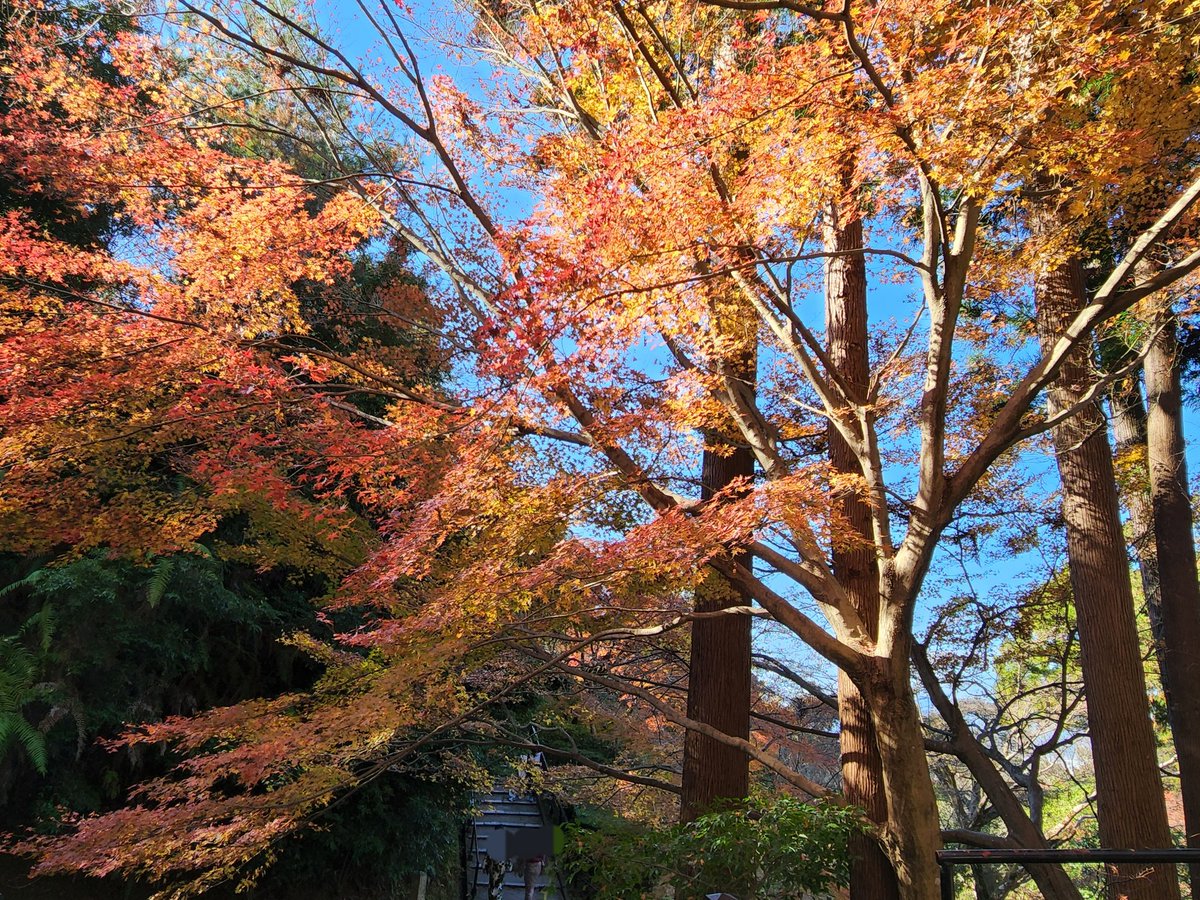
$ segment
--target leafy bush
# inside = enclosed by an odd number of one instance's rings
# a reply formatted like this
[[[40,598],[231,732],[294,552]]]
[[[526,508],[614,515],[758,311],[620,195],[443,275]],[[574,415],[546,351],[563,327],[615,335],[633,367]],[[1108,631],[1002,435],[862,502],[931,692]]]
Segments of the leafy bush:
[[[400,896],[408,881],[423,871],[446,884],[452,883],[452,870],[459,848],[459,833],[469,807],[469,792],[464,786],[442,782],[431,782],[389,773],[351,794],[316,820],[316,827],[285,839],[278,849],[278,860],[253,896],[272,898],[314,897]]]
[[[785,796],[752,804],[749,809],[732,809],[708,814],[688,824],[652,829],[616,818],[598,827],[576,824],[567,826],[565,847],[558,863],[571,886],[570,895],[585,900],[628,900],[666,897],[671,890],[676,900],[698,900],[709,893],[725,891],[743,900],[785,900],[847,884],[849,875],[848,838],[865,827],[857,810],[826,804],[808,804]]]

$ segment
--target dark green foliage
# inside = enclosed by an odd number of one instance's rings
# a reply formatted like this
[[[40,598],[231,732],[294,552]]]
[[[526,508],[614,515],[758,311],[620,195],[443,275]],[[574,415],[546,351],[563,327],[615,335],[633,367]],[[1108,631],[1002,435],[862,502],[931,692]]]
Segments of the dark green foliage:
[[[39,565],[27,574],[12,573],[0,595],[0,792],[6,801],[6,819],[12,823],[60,804],[89,812],[113,800],[147,761],[104,753],[93,745],[94,737],[112,737],[130,723],[153,720],[306,685],[318,672],[305,658],[275,640],[284,633],[317,626],[310,595],[284,573],[261,573],[199,554],[160,559],[147,566],[94,554],[55,566]],[[17,747],[46,779],[30,778],[16,751]],[[29,563],[9,560],[9,571]]]
[[[584,823],[568,826],[565,850],[558,862],[571,886],[571,896],[587,900],[629,900],[666,896],[663,889],[670,888],[678,900],[698,900],[709,893],[725,891],[743,900],[786,900],[848,883],[847,840],[864,826],[857,811],[840,806],[807,804],[788,797],[775,797],[742,810],[737,809],[705,815],[691,823],[663,828],[648,828],[615,818],[593,828]]]
[[[19,634],[0,637],[0,759],[18,747],[22,749],[37,772],[44,775],[47,769],[47,754],[45,736],[31,724],[24,712],[26,706],[44,698],[44,693],[37,681],[38,660],[23,643]]]
[[[93,739],[114,736],[130,724],[309,686],[320,672],[312,662],[275,638],[298,629],[318,632],[313,601],[321,587],[278,572],[261,573],[199,553],[162,558],[145,565],[93,555],[53,567],[10,558],[6,586],[0,589],[0,779],[8,826],[53,828],[61,806],[86,813],[119,804],[130,782],[162,769],[168,760],[156,753],[105,752]],[[422,871],[448,884],[468,803],[466,787],[388,773],[342,799],[316,820],[314,829],[287,839],[278,849],[278,860],[253,894],[263,898],[388,896]]]
[[[168,760],[159,753],[105,752],[94,738],[111,737],[131,724],[310,686],[320,673],[312,660],[275,639],[299,629],[320,633],[314,601],[326,586],[281,572],[259,572],[212,556],[199,552],[163,558],[141,565],[96,554],[56,566],[9,558],[6,587],[0,587],[0,782],[8,826],[53,828],[61,807],[89,813],[121,803],[128,783],[162,770]],[[315,828],[287,839],[278,847],[276,863],[253,894],[259,898],[389,896],[422,871],[448,884],[469,799],[465,786],[388,773],[342,799],[316,820]]]
[[[256,896],[289,897],[299,892],[306,896],[346,897],[369,893],[397,897],[403,885],[423,872],[445,884],[453,881],[451,869],[459,850],[459,834],[467,813],[469,794],[463,787],[414,779],[389,773],[373,781],[329,809],[315,821],[316,828],[288,839],[280,846],[280,858]],[[326,890],[313,892],[313,885],[326,885]]]

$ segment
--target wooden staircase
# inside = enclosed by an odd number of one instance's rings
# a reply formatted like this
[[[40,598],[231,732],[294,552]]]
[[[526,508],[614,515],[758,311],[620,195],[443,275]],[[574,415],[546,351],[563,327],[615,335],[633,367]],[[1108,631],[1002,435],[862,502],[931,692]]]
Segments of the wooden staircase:
[[[548,822],[535,796],[517,794],[501,788],[495,788],[490,793],[475,795],[476,814],[467,831],[466,878],[469,900],[527,900],[524,860],[532,857],[540,857],[548,864],[553,842],[552,822]],[[566,900],[546,874],[544,864],[533,879],[533,900]]]

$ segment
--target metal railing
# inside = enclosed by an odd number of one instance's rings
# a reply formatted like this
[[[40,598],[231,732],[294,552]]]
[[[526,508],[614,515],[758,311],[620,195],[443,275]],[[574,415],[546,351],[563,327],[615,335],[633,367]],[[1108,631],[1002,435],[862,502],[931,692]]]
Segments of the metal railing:
[[[1113,863],[1120,864],[1143,863],[1162,863],[1187,864],[1200,863],[1200,849],[1186,849],[1171,848],[1167,849],[979,849],[937,851],[937,858],[941,873],[941,900],[955,900],[954,866],[974,864],[1011,864]]]

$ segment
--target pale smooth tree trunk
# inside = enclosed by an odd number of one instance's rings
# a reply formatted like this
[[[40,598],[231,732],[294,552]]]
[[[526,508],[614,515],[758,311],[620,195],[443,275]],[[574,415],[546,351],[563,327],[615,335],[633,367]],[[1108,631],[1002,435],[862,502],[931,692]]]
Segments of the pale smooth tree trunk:
[[[883,788],[887,806],[887,825],[884,834],[903,900],[937,900],[940,896],[940,879],[935,853],[942,848],[937,802],[924,749],[924,736],[920,714],[911,686],[909,659],[912,641],[910,636],[898,641],[893,658],[870,657],[871,666],[859,683],[870,709],[883,776]]]
[[[1144,365],[1148,400],[1147,445],[1151,509],[1161,591],[1160,606],[1162,621],[1162,674],[1179,768],[1188,846],[1200,847],[1200,594],[1186,463],[1182,416],[1182,396],[1175,322],[1169,311],[1152,322],[1155,329]],[[1200,866],[1191,867],[1193,885],[1200,885]]]
[[[861,399],[866,397],[870,373],[868,350],[866,275],[863,249],[863,229],[860,217],[845,214],[837,203],[829,203],[822,223],[825,252],[843,254],[825,259],[825,317],[829,359],[846,384]],[[870,711],[860,690],[845,673],[840,673],[838,690],[841,766],[843,793],[848,801],[861,808],[876,825],[886,825],[888,812],[880,754]],[[879,575],[875,557],[870,508],[855,491],[844,491],[837,504],[848,533],[834,544],[832,554],[833,570],[861,619],[872,630],[877,629],[879,614]],[[851,839],[850,900],[886,900],[900,896],[896,875],[881,845],[867,834]],[[836,429],[828,428],[829,461],[836,472],[862,475],[858,460]]]
[[[1075,602],[1096,783],[1100,841],[1105,848],[1151,848],[1172,846],[1148,705],[1123,532],[1121,527],[1107,423],[1097,403],[1089,402],[1054,429],[1054,444],[1062,488],[1070,574]],[[1035,283],[1038,329],[1044,352],[1052,347],[1085,301],[1084,273],[1077,257],[1072,257],[1037,276]],[[1170,900],[1179,896],[1175,870],[1169,866],[1124,866],[1115,868],[1109,890],[1110,898]],[[1048,410],[1052,416],[1079,405],[1093,380],[1090,362],[1090,342],[1085,342],[1066,359],[1049,392]],[[1057,225],[1050,207],[1037,209],[1031,223],[1035,234],[1050,234]]]

